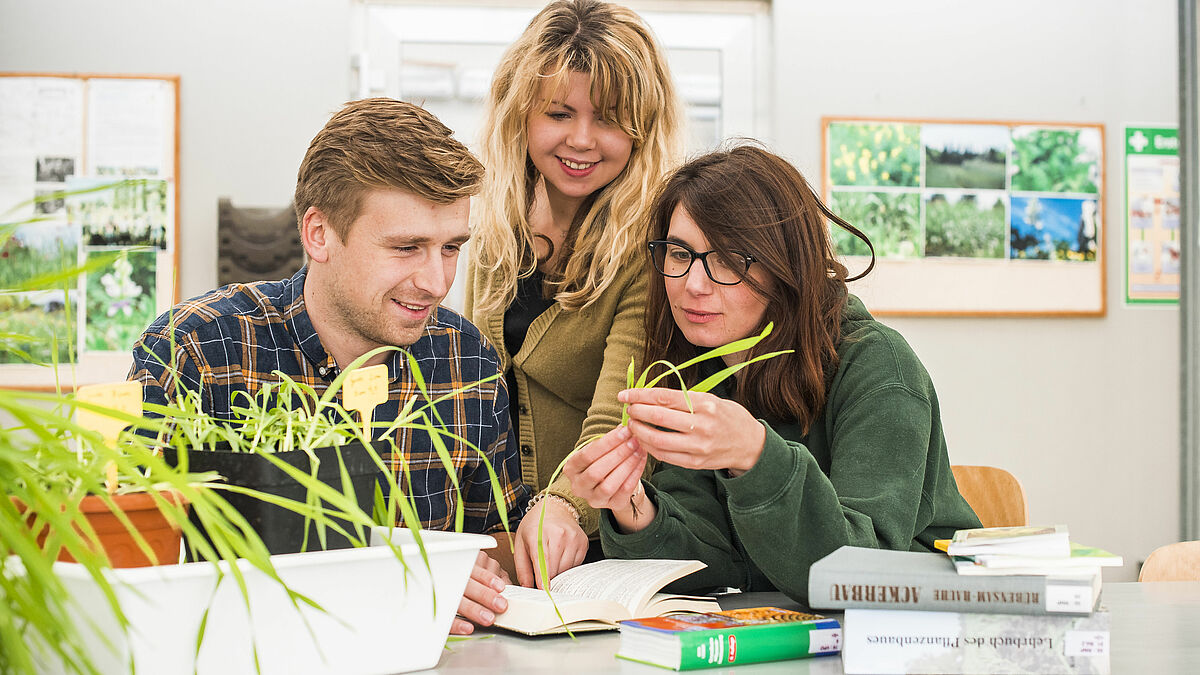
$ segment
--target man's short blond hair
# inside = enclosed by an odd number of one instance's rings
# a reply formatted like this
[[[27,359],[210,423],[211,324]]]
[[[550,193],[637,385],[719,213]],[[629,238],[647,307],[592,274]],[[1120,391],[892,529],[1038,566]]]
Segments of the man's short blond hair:
[[[467,147],[452,137],[452,131],[420,106],[389,98],[369,98],[350,102],[337,112],[313,139],[299,169],[294,201],[298,224],[310,207],[317,207],[325,216],[329,225],[343,242],[348,235],[351,223],[358,217],[365,193],[374,189],[400,189],[437,204],[449,204],[479,192],[484,172],[483,166]]]

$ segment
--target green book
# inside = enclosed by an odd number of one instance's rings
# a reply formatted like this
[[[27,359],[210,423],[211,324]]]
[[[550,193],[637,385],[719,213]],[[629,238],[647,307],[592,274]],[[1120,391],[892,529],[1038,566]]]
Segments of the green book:
[[[841,643],[841,627],[837,620],[816,615],[770,607],[759,607],[708,613],[688,612],[669,616],[629,620],[620,622],[620,648],[616,657],[675,670],[688,670],[801,658],[839,653]]]

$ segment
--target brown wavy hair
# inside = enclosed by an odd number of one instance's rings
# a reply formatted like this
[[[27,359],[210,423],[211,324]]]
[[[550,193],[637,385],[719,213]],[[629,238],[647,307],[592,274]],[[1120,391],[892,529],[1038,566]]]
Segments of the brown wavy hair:
[[[791,349],[795,352],[750,365],[737,376],[732,397],[756,415],[774,421],[798,422],[806,431],[824,407],[827,387],[838,365],[837,346],[841,339],[840,324],[847,297],[847,269],[835,258],[827,219],[866,241],[864,234],[831,212],[820,200],[803,176],[787,161],[755,145],[745,144],[699,156],[678,169],[663,184],[650,208],[650,239],[665,239],[674,210],[681,205],[704,234],[712,250],[739,250],[756,258],[754,265],[772,281],[763,285],[748,275],[743,282],[767,300],[764,317],[755,334],[774,321],[773,332],[753,349],[748,357],[772,351]],[[663,359],[678,364],[702,352],[687,341],[673,319],[663,277],[648,265],[651,277],[646,317],[647,339],[644,364]],[[697,381],[697,372],[684,373],[689,385]]]
[[[484,174],[483,166],[465,145],[453,138],[453,132],[431,113],[417,105],[389,98],[368,98],[350,102],[336,112],[312,141],[299,169],[294,199],[298,227],[310,205],[321,210],[340,239],[345,242],[351,225],[360,213],[364,194],[373,189],[400,189],[437,204],[448,204],[479,193]]]

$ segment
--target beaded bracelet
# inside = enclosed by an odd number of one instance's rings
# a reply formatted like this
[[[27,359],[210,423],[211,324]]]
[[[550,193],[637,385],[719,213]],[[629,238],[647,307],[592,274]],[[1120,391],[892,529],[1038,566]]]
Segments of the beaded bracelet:
[[[526,514],[531,512],[537,503],[546,498],[551,498],[557,500],[567,507],[569,511],[579,524],[582,524],[582,518],[580,512],[570,501],[559,495],[546,492],[540,492],[531,499],[526,510]]]

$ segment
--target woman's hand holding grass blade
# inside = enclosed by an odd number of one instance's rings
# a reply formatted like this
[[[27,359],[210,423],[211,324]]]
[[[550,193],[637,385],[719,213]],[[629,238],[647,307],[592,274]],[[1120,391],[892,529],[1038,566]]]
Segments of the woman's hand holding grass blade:
[[[683,391],[661,388],[646,389],[628,389],[618,393],[618,401],[628,404],[629,428],[634,438],[645,452],[663,462],[694,470],[728,470],[731,475],[740,475],[754,466],[761,455],[765,439],[765,427],[740,404],[711,394],[693,391],[686,395]]]
[[[640,482],[648,457],[626,426],[618,426],[572,455],[563,465],[563,472],[571,482],[573,492],[585,500],[594,508],[610,510],[621,529],[626,532],[637,531],[644,528],[654,517],[655,507],[646,496]]]

